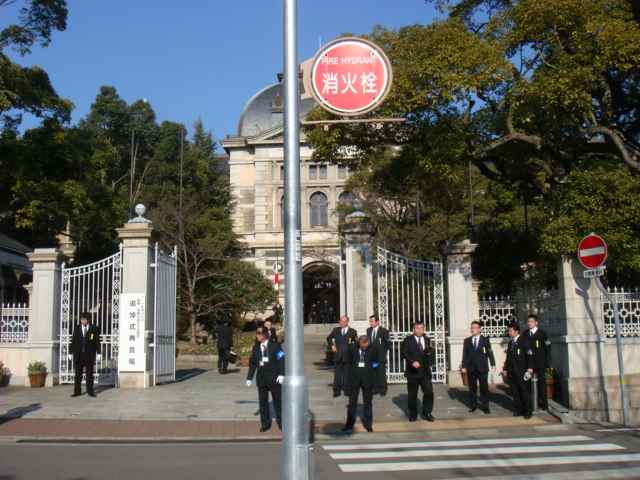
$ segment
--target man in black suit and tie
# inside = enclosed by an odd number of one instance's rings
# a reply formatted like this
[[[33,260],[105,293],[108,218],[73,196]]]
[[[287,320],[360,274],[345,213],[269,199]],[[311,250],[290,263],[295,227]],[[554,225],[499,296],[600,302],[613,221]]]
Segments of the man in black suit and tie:
[[[389,331],[385,328],[381,326],[379,320],[374,314],[369,317],[369,327],[366,332],[370,345],[378,349],[380,367],[375,370],[375,379],[373,389],[373,393],[385,396],[387,392],[387,383],[386,372],[387,354],[390,348]]]
[[[96,326],[89,323],[90,315],[86,311],[80,314],[80,324],[75,326],[72,336],[71,347],[71,354],[68,356],[73,359],[75,370],[74,392],[71,397],[76,397],[81,395],[81,384],[84,371],[85,376],[87,393],[91,397],[95,397],[94,386],[94,367],[96,360],[99,362],[101,358],[100,353],[100,334],[99,330]]]
[[[258,391],[261,426],[260,431],[265,432],[271,428],[272,423],[269,405],[269,392],[271,395],[274,405],[278,427],[282,430],[281,415],[281,386],[284,379],[284,352],[279,343],[271,340],[265,327],[257,327],[256,336],[257,343],[253,346],[246,383],[249,388],[252,384],[254,375],[256,375],[256,384]]]
[[[476,411],[479,403],[482,411],[486,414],[490,414],[489,403],[488,381],[489,367],[489,362],[492,369],[495,369],[495,360],[489,339],[481,334],[481,325],[479,321],[473,321],[471,324],[471,336],[466,338],[463,345],[462,373],[468,372],[468,384],[471,397],[471,403],[470,412]],[[480,397],[478,403],[478,382],[480,387]]]
[[[520,334],[520,328],[517,323],[513,323],[508,327],[508,332],[511,339],[508,346],[506,358],[503,369],[503,375],[509,383],[513,397],[514,407],[514,416],[524,416],[525,419],[530,419],[532,415],[531,392],[531,379],[527,372],[531,365],[531,356],[525,340]]]
[[[363,414],[362,421],[365,428],[368,432],[372,432],[372,423],[373,419],[372,404],[373,390],[375,379],[375,373],[380,367],[379,354],[380,350],[369,342],[368,337],[363,335],[359,337],[357,346],[354,344],[351,350],[349,370],[349,382],[350,390],[349,401],[347,409],[347,421],[342,431],[352,431],[355,423],[358,398],[361,389],[363,400]]]
[[[356,344],[357,336],[357,331],[349,327],[349,317],[345,315],[340,318],[339,322],[339,326],[334,328],[327,338],[327,342],[333,353],[335,368],[334,372],[333,397],[339,397],[342,391],[345,395],[349,396],[348,369],[352,348]]]
[[[218,367],[219,374],[226,374],[228,370],[229,357],[233,344],[233,331],[229,321],[223,320],[218,323],[217,330]]]
[[[413,334],[404,339],[402,346],[402,355],[406,362],[405,369],[405,376],[407,379],[408,399],[409,421],[416,421],[417,417],[417,399],[418,389],[421,388],[423,392],[422,411],[422,418],[430,422],[435,420],[432,414],[434,400],[434,396],[432,382],[431,366],[433,361],[429,338],[424,334],[424,323],[415,323],[413,327]]]
[[[528,330],[522,334],[527,343],[528,351],[532,361],[529,370],[530,375],[537,375],[538,395],[538,408],[545,411],[548,407],[548,402],[546,392],[546,380],[545,376],[546,370],[551,366],[551,343],[546,332],[539,328],[538,319],[536,315],[529,315],[527,321]]]

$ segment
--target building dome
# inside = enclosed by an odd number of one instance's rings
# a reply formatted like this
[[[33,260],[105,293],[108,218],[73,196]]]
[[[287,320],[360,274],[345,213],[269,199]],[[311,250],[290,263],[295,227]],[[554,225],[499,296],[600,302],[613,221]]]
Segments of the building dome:
[[[276,83],[268,86],[258,92],[248,101],[241,114],[238,127],[238,136],[243,137],[251,137],[256,136],[266,131],[277,127],[283,125],[283,114],[284,100],[282,90],[284,86],[280,83]],[[301,117],[305,117],[316,104],[312,97],[306,96],[303,93],[300,105],[300,113]]]

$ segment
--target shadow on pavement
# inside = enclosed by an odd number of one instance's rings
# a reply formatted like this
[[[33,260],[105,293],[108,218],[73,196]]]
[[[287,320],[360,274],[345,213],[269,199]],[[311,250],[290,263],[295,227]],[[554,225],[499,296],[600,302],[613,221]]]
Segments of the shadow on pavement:
[[[29,405],[20,407],[16,407],[9,410],[4,414],[0,418],[0,425],[22,417],[30,413],[38,410],[42,408],[42,403],[34,403]]]
[[[176,370],[176,383],[185,381],[200,375],[207,372],[207,370],[200,368],[191,368],[189,369],[180,369]]]

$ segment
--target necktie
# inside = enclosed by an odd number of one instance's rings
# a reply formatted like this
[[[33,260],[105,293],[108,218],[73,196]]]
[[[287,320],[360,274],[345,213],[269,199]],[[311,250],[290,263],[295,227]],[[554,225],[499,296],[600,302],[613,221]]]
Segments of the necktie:
[[[478,340],[477,337],[474,337],[473,343],[474,345],[474,349],[477,349],[478,344]]]
[[[262,347],[262,356],[265,357],[267,356],[267,349],[266,345],[263,344]]]
[[[422,338],[418,337],[418,341],[419,347],[421,351],[424,351],[424,347],[423,340]]]
[[[372,341],[375,341],[376,337],[376,329],[373,329],[372,334]]]
[[[83,326],[82,329],[83,336],[86,336],[86,326]]]
[[[364,353],[361,349],[360,352],[360,362],[364,362]]]
[[[347,329],[345,328],[342,329],[342,334],[343,336],[347,334],[346,333]]]

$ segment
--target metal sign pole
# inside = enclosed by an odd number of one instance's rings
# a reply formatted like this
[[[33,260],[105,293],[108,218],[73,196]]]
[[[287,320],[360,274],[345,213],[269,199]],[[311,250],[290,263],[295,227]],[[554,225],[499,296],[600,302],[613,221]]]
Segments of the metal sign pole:
[[[285,166],[285,272],[286,280],[285,297],[286,355],[283,400],[283,479],[288,480],[308,480],[310,476],[310,459],[311,447],[309,443],[308,388],[304,373],[302,273],[302,252],[300,222],[300,129],[299,106],[299,67],[297,57],[297,0],[284,0],[284,144]]]
[[[611,296],[607,289],[603,285],[599,277],[595,277],[597,286],[603,294],[607,297],[613,308],[617,351],[619,371],[619,378],[621,397],[623,423],[624,427],[629,425],[629,417],[626,386],[624,378],[624,365],[622,343],[620,328],[619,312],[617,300],[616,298]]]

